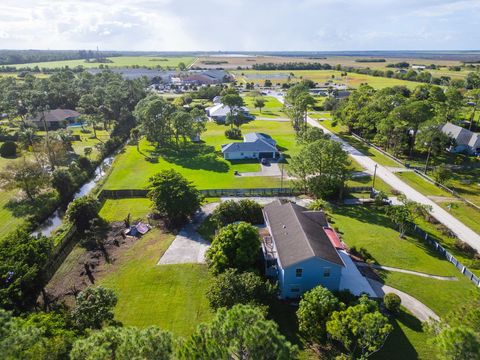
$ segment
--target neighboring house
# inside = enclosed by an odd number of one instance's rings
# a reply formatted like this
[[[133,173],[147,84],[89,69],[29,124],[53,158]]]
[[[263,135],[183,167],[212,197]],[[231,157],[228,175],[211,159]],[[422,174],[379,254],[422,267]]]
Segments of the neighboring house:
[[[480,134],[476,133],[454,124],[450,123],[446,123],[440,127],[441,131],[451,137],[455,140],[455,144],[449,148],[449,151],[453,153],[462,153],[475,154],[480,153]]]
[[[206,108],[206,113],[209,118],[216,122],[221,124],[225,123],[227,117],[230,113],[230,107],[221,103],[218,103],[214,105]],[[249,113],[247,107],[242,107],[238,110],[247,118],[252,118],[252,117]]]
[[[266,225],[270,235],[263,238],[262,247],[265,263],[266,275],[278,281],[279,289],[281,298],[298,298],[307,291],[320,285],[332,291],[347,289],[356,295],[366,293],[371,296],[376,296],[368,281],[361,274],[345,250],[345,246],[340,240],[334,230],[330,228],[323,211],[312,211],[293,203],[277,200],[264,207],[263,212]]]
[[[276,146],[276,142],[269,135],[261,133],[249,133],[244,136],[244,142],[233,142],[228,144],[222,145],[221,150],[225,159],[230,160],[255,159],[266,158],[277,158],[279,154]]]
[[[44,129],[45,125],[46,125],[48,129],[56,129],[68,126],[67,125],[75,123],[77,119],[81,114],[76,111],[68,109],[56,109],[52,110],[38,113],[37,116],[29,121],[39,129]]]
[[[414,70],[425,70],[426,68],[426,66],[424,65],[413,65],[410,67]]]

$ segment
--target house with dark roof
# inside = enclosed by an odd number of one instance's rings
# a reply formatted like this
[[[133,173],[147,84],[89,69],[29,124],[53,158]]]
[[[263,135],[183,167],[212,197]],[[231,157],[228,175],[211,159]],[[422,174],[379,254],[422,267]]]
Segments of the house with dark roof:
[[[277,158],[279,154],[276,145],[276,141],[267,134],[261,133],[249,133],[244,135],[244,142],[234,142],[227,144],[221,146],[221,150],[225,159],[230,160],[252,159],[269,158]]]
[[[39,129],[44,129],[46,125],[47,129],[56,129],[68,126],[67,125],[75,123],[77,119],[81,114],[76,111],[68,109],[58,109],[60,108],[52,110],[39,113],[33,118],[29,121]]]
[[[455,144],[449,148],[449,151],[453,153],[462,153],[475,154],[480,153],[480,134],[475,133],[460,126],[453,124],[449,122],[445,124],[440,127],[441,131],[455,140]]]
[[[320,211],[312,211],[294,203],[277,200],[264,207],[263,211],[265,222],[269,235],[263,237],[262,244],[262,250],[264,258],[265,272],[267,276],[278,281],[281,298],[298,298],[307,291],[320,285],[332,291],[347,289],[356,295],[365,293],[372,297],[376,296],[370,284],[360,272],[346,251],[346,247],[333,229],[329,225],[324,213]]]

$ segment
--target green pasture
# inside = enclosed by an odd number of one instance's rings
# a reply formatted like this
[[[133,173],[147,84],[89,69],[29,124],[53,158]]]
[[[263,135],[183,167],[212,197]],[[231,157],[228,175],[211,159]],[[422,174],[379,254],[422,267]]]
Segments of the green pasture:
[[[281,180],[275,177],[249,177],[235,176],[233,172],[252,172],[260,170],[260,165],[255,160],[234,162],[224,160],[220,152],[221,145],[232,142],[223,135],[228,126],[220,125],[210,122],[207,126],[207,130],[202,136],[203,144],[189,144],[178,149],[158,150],[144,139],[140,140],[140,149],[137,150],[136,146],[127,146],[124,152],[118,156],[114,163],[112,171],[104,186],[107,189],[145,188],[150,177],[163,169],[174,169],[182,174],[200,189],[223,188],[242,188],[279,187]],[[241,126],[242,134],[250,132],[265,132],[272,136],[286,156],[290,155],[297,150],[294,133],[289,122],[261,121],[254,121]]]
[[[373,87],[378,89],[400,85],[413,89],[421,83],[384,77],[376,77],[368,75],[352,73],[348,73],[347,77],[341,76],[341,71],[329,70],[299,70],[291,71],[269,70],[237,70],[233,72],[240,83],[254,82],[252,83],[263,85],[265,80],[265,76],[271,74],[272,76],[270,80],[275,84],[282,84],[288,82],[288,76],[290,75],[290,82],[294,83],[299,82],[303,79],[309,79],[320,84],[330,81],[346,85],[350,88],[356,88],[363,83],[367,83]],[[259,78],[251,77],[259,73]],[[276,75],[284,75],[276,79]],[[291,76],[292,72],[294,76]]]
[[[74,68],[78,66],[82,66],[85,68],[97,68],[101,65],[112,67],[125,67],[139,65],[137,66],[152,67],[162,66],[162,68],[171,67],[178,67],[178,63],[182,62],[187,66],[194,62],[194,57],[175,57],[153,56],[120,56],[118,57],[113,57],[107,58],[113,62],[103,63],[91,63],[81,59],[79,60],[72,60],[30,63],[22,64],[13,64],[9,66],[15,66],[19,68],[24,67],[33,67],[37,66],[40,68],[60,68],[65,67]]]

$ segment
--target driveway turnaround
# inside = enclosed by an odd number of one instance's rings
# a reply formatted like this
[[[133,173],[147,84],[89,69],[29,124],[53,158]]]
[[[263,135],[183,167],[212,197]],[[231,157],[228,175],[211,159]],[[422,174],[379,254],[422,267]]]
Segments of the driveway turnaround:
[[[246,172],[240,173],[240,176],[249,177],[259,176],[270,177],[281,176],[281,171],[278,163],[274,162],[270,162],[269,165],[260,164],[261,166],[261,171],[257,172]]]
[[[218,204],[219,203],[211,203],[203,206],[200,212],[197,213],[193,218],[192,222],[183,227],[167,250],[160,259],[157,265],[188,263],[205,263],[205,253],[210,245],[210,243],[202,238],[200,234],[196,231],[198,227],[203,221],[207,215],[209,215]]]
[[[441,319],[439,317],[435,312],[418,300],[410,295],[406,293],[381,283],[372,279],[367,279],[376,293],[378,297],[384,298],[382,297],[388,293],[395,293],[400,297],[401,301],[401,305],[407,309],[416,317],[422,322],[429,321],[432,319],[438,321]]]
[[[480,235],[468,227],[427,197],[414,189],[404,182],[386,167],[382,166],[358,150],[310,117],[307,117],[307,121],[311,126],[321,128],[325,133],[330,135],[332,140],[336,141],[342,144],[343,149],[368,171],[374,172],[376,167],[376,175],[393,188],[403,193],[409,199],[425,205],[431,206],[432,210],[430,213],[440,222],[451,230],[458,238],[471,246],[480,252]],[[285,99],[276,93],[269,94],[275,97],[283,104]]]

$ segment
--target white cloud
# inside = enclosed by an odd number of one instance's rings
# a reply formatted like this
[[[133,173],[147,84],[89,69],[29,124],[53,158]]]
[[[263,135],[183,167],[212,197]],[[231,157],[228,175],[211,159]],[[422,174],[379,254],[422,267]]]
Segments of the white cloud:
[[[360,0],[139,0],[0,0],[0,48],[39,48],[62,49],[94,48],[98,45],[103,50],[350,50],[386,49],[468,49],[477,48],[480,41],[478,26],[480,11],[480,1],[472,0]]]

